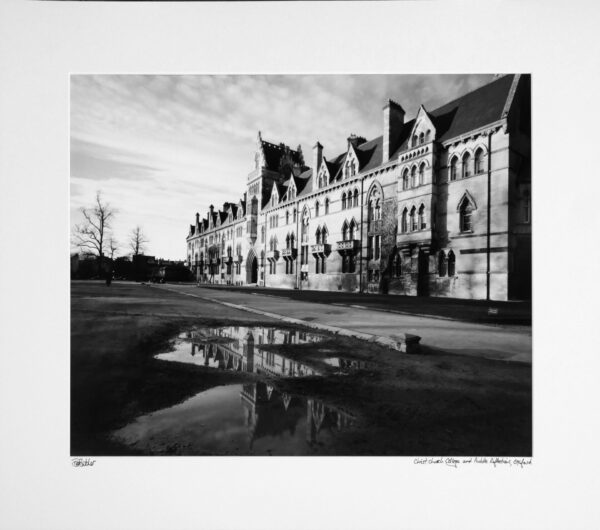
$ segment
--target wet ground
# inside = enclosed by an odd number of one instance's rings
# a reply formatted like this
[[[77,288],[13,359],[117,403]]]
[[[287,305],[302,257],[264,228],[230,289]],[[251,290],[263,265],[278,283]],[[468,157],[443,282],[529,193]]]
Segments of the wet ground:
[[[319,333],[264,318],[257,322],[255,315],[173,293],[135,284],[114,284],[109,288],[93,281],[72,283],[71,410],[71,454],[76,455],[494,455],[526,456],[531,454],[531,367],[524,364],[489,360],[425,350],[422,355],[408,355],[356,339]]]

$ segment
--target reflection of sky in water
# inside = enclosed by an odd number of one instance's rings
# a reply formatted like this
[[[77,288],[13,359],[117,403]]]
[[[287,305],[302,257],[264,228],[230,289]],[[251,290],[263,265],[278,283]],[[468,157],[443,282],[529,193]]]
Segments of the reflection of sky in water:
[[[301,361],[287,357],[280,352],[274,352],[262,346],[275,345],[285,345],[289,348],[298,345],[316,343],[325,339],[322,335],[295,330],[287,330],[270,327],[257,327],[229,326],[216,328],[199,328],[180,333],[174,343],[174,350],[156,355],[159,360],[182,362],[218,369],[224,369],[263,373],[278,377],[300,377],[322,375],[327,371],[327,366],[339,369],[335,373],[372,367],[372,363],[360,360],[339,357],[311,358]]]
[[[328,407],[322,402],[306,398],[281,394],[270,386],[259,384],[221,386],[202,392],[180,404],[140,417],[125,427],[113,433],[115,439],[147,454],[169,453],[184,455],[219,454],[270,454],[277,455],[334,454],[336,441],[340,433],[354,424],[354,418],[347,413]]]
[[[321,335],[297,330],[284,330],[272,327],[258,327],[228,326],[216,328],[200,328],[180,333],[174,345],[174,350],[157,355],[156,358],[160,360],[182,362],[214,368],[240,370],[251,372],[262,372],[273,376],[300,377],[323,374],[312,365],[291,359],[279,353],[272,352],[261,347],[267,345],[299,345],[319,342],[325,338]]]

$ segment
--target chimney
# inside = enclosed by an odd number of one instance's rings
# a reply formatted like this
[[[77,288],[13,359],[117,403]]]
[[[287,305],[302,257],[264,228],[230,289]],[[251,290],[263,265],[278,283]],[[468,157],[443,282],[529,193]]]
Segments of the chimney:
[[[195,214],[196,218],[196,228],[200,227],[199,226],[199,217],[200,217],[198,212]]]
[[[362,144],[366,142],[366,140],[364,137],[358,136],[353,133],[347,138],[348,144],[348,148],[349,148],[351,144],[355,149]]]
[[[400,132],[404,123],[405,112],[399,104],[390,99],[383,108],[383,163],[387,162],[398,147],[398,143]]]
[[[322,157],[322,155],[323,147],[317,140],[317,142],[313,148],[313,172],[315,175],[318,171],[322,162],[323,155]]]

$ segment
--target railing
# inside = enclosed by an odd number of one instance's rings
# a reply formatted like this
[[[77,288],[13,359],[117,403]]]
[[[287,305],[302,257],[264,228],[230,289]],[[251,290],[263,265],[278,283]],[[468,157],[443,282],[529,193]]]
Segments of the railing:
[[[297,249],[295,248],[285,248],[281,250],[281,256],[284,258],[292,258],[296,257],[297,253]]]
[[[359,240],[353,239],[352,240],[348,240],[338,241],[336,244],[336,250],[339,251],[343,252],[348,251],[352,251],[356,250],[359,246]]]
[[[326,254],[330,253],[331,249],[331,245],[329,244],[317,244],[315,245],[311,245],[311,253],[314,254]]]

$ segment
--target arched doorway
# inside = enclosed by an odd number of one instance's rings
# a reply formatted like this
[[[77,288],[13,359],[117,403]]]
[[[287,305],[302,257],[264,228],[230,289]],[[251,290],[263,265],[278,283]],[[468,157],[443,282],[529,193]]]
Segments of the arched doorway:
[[[256,284],[258,281],[258,261],[255,254],[251,251],[248,255],[246,262],[246,273],[247,271],[246,282],[248,284]]]

